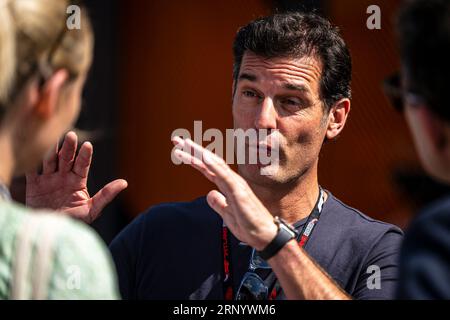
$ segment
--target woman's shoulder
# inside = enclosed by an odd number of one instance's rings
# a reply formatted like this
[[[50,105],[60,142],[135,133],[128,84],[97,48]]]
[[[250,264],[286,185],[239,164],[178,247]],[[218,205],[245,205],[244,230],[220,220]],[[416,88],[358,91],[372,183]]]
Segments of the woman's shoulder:
[[[33,241],[38,241],[42,240],[42,235],[48,238],[52,236],[59,240],[54,242],[59,246],[68,241],[76,240],[77,244],[86,241],[100,243],[101,241],[94,231],[87,225],[64,214],[48,210],[36,210],[28,208],[18,203],[10,202],[5,203],[0,203],[0,226],[3,231],[8,232],[14,236],[13,238],[17,238],[17,236],[24,233],[30,236],[34,233],[41,235],[38,237],[33,237]]]
[[[68,298],[97,298],[104,299],[117,298],[116,280],[111,259],[105,245],[98,235],[86,224],[59,213],[45,210],[33,210],[16,203],[0,204],[0,225],[2,230],[8,230],[9,236],[0,237],[2,247],[9,251],[11,270],[14,274],[14,262],[22,259],[28,255],[32,265],[45,269],[51,269],[51,273],[48,277],[49,288],[47,298],[63,299]],[[96,287],[90,284],[96,282]],[[38,275],[46,272],[37,272]]]

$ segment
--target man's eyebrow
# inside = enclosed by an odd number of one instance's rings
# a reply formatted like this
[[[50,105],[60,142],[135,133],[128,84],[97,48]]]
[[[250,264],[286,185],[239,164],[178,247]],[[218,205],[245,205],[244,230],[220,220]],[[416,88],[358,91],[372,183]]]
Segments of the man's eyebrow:
[[[308,90],[306,86],[302,85],[300,85],[292,83],[285,83],[284,82],[283,87],[288,90],[292,90],[299,91],[303,93],[308,92]]]
[[[255,75],[247,73],[243,73],[239,75],[238,79],[239,81],[242,80],[247,80],[252,82],[256,82],[258,78]]]
[[[304,93],[308,93],[309,91],[307,87],[306,86],[288,82],[285,82],[283,85],[284,88],[288,90],[293,90],[298,91]],[[240,74],[238,78],[238,81],[243,80],[247,80],[252,82],[256,82],[258,79],[258,77],[256,75],[243,72],[245,73]]]

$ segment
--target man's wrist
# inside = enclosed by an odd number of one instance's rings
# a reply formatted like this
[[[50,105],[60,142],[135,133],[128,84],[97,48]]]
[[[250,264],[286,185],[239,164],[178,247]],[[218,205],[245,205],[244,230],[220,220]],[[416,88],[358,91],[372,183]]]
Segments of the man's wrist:
[[[288,242],[294,239],[297,239],[298,233],[295,228],[279,217],[274,217],[274,223],[277,227],[277,231],[275,235],[270,242],[266,244],[266,246],[262,249],[258,250],[260,255],[263,259],[267,260],[278,253]]]
[[[276,224],[272,221],[260,232],[260,236],[258,237],[257,242],[254,247],[256,250],[260,251],[267,247],[267,245],[271,243],[276,236],[278,232],[278,228]]]
[[[295,253],[298,253],[298,250],[302,251],[302,249],[298,244],[297,240],[296,239],[292,239],[286,243],[277,253],[270,258],[266,260],[266,262],[270,262],[271,264],[277,260],[279,258],[283,259],[281,260],[285,262],[286,262],[286,257],[285,257],[287,254],[291,256]]]

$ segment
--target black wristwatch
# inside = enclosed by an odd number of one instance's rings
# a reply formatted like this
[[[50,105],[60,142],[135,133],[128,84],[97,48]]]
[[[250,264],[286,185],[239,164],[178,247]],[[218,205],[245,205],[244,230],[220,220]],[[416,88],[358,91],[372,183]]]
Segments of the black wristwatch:
[[[288,242],[293,239],[297,238],[299,233],[295,228],[279,217],[275,217],[274,220],[278,227],[278,231],[275,237],[263,250],[259,252],[260,257],[266,261],[272,257]]]

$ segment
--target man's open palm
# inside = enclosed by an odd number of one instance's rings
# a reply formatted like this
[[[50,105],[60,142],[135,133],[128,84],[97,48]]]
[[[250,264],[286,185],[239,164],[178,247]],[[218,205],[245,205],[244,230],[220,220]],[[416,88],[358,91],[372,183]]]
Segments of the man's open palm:
[[[45,208],[65,212],[71,216],[82,220],[88,223],[93,222],[101,213],[104,207],[114,199],[116,195],[127,187],[127,181],[120,179],[116,180],[108,184],[92,197],[90,197],[87,187],[87,180],[93,152],[93,147],[91,143],[85,141],[76,155],[78,136],[73,132],[69,132],[65,137],[64,143],[58,152],[58,144],[47,156],[44,160],[42,174],[34,173],[27,174],[26,197],[26,205],[35,208]]]

